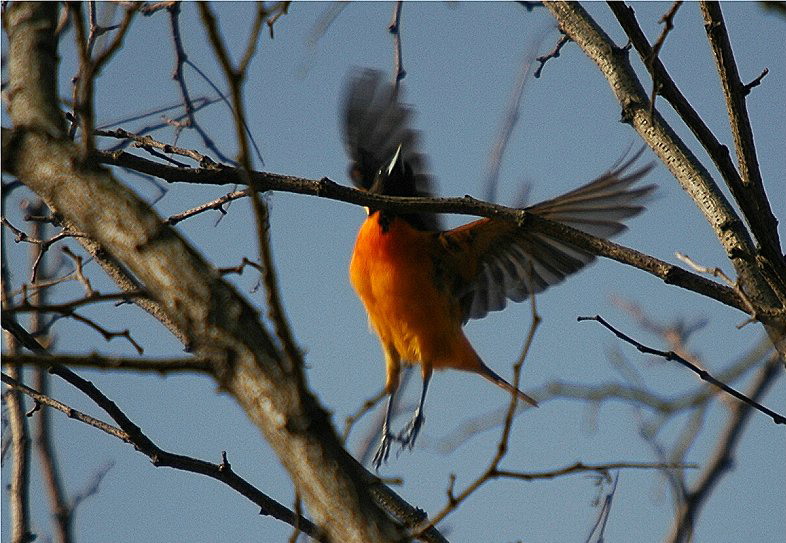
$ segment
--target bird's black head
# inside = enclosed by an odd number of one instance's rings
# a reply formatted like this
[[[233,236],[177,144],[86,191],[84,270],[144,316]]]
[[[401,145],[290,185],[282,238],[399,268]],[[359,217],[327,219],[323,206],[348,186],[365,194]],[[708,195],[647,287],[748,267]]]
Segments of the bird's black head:
[[[416,196],[417,192],[414,175],[411,167],[404,159],[401,145],[399,145],[390,160],[379,169],[375,176],[372,184],[368,190],[372,193],[391,196]]]
[[[422,196],[417,189],[416,179],[411,166],[403,157],[402,147],[400,144],[391,159],[380,168],[368,190],[372,193],[389,196],[411,197]],[[368,213],[372,214],[378,211],[383,225],[389,224],[394,217],[403,219],[416,229],[423,230],[435,230],[435,221],[433,216],[421,214],[401,214],[386,210],[377,210],[370,206]]]

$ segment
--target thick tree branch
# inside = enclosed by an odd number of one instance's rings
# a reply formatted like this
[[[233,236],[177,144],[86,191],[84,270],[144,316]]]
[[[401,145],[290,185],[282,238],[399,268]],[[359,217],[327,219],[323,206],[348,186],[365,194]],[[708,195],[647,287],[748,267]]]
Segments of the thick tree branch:
[[[316,526],[304,517],[295,515],[292,511],[260,491],[233,471],[223,451],[221,464],[216,464],[169,452],[160,448],[144,435],[138,427],[125,417],[118,417],[119,410],[113,403],[90,384],[73,374],[59,374],[70,383],[89,395],[100,406],[111,412],[110,416],[118,422],[119,428],[106,423],[74,409],[65,404],[20,383],[3,373],[1,381],[14,390],[26,394],[39,404],[61,411],[69,417],[99,429],[133,446],[140,452],[148,456],[155,467],[167,467],[208,476],[222,482],[250,500],[261,508],[260,512],[292,525],[298,525],[300,530],[319,541],[327,541]]]
[[[710,156],[743,213],[746,221],[760,245],[761,252],[767,259],[782,283],[786,281],[786,270],[782,263],[782,258],[777,230],[777,220],[773,216],[762,186],[749,183],[744,183],[731,158],[728,147],[720,142],[679,89],[659,58],[653,60],[653,50],[637,21],[633,9],[620,2],[609,2],[609,6],[650,72],[652,78],[658,82],[658,93],[666,99],[680,116],[685,125],[690,129]]]
[[[616,46],[609,37],[577,2],[545,2],[546,6],[557,20],[561,28],[598,66],[621,106],[623,120],[631,125],[669,169],[693,200],[712,228],[752,300],[769,314],[761,318],[770,337],[782,356],[786,359],[786,319],[776,313],[783,305],[776,296],[756,260],[757,252],[742,222],[706,169],[656,110],[650,115],[649,100],[628,59],[627,50]]]
[[[57,106],[56,79],[56,50],[53,35],[56,22],[56,4],[15,3],[8,9],[10,85],[9,111],[16,131],[12,142],[4,143],[4,168],[9,169],[63,218],[65,224],[75,226],[126,267],[158,303],[166,317],[180,330],[194,353],[213,361],[218,380],[233,396],[262,431],[292,477],[315,520],[336,541],[398,540],[403,534],[377,506],[369,493],[369,483],[375,479],[344,450],[327,414],[312,395],[302,393],[295,379],[283,368],[282,357],[251,306],[191,247],[144,202],[102,169],[82,160],[75,145],[69,141]]]

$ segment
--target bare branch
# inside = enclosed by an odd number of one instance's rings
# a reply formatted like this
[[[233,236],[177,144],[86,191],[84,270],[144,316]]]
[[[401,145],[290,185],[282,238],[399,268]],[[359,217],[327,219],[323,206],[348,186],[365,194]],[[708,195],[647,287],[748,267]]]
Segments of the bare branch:
[[[208,156],[196,151],[182,148],[161,142],[149,136],[140,136],[127,131],[121,128],[113,130],[96,130],[95,134],[100,136],[131,140],[135,142],[135,146],[149,151],[152,149],[160,149],[163,153],[180,155],[190,158],[196,162],[202,167],[210,167],[216,163]],[[180,167],[185,167],[185,164],[176,163]]]
[[[169,225],[174,225],[186,219],[209,210],[217,210],[226,215],[226,211],[223,207],[226,203],[240,198],[247,197],[252,193],[251,189],[243,189],[245,190],[231,192],[221,197],[201,205],[171,216],[166,221]]]
[[[106,370],[138,371],[156,373],[163,375],[182,372],[212,373],[212,362],[195,357],[179,358],[163,358],[153,359],[133,357],[134,358],[104,356],[96,353],[83,355],[36,355],[10,354],[4,355],[4,364],[11,366],[30,366],[48,368],[54,363],[73,368],[88,368]]]
[[[263,2],[260,2],[257,6],[256,13],[245,51],[238,65],[237,71],[241,73],[245,73],[250,62],[255,54],[259,39],[262,24],[268,15]],[[272,25],[268,28],[270,28],[272,39]]]
[[[442,510],[426,521],[425,520],[415,533],[419,534],[426,530],[433,527],[448,515],[454,511],[471,495],[486,482],[497,477],[500,472],[499,467],[507,452],[512,425],[518,404],[518,398],[514,391],[519,387],[521,370],[531,347],[536,332],[541,320],[536,308],[536,297],[534,293],[530,298],[531,313],[532,317],[528,332],[521,352],[513,368],[514,374],[512,385],[513,387],[496,453],[483,473],[472,482],[457,497],[453,493],[453,486],[455,482],[455,475],[451,475],[448,491],[448,502]],[[530,276],[533,270],[528,270]]]
[[[610,471],[622,469],[651,470],[671,470],[694,469],[700,467],[696,464],[672,463],[621,462],[602,464],[590,465],[579,462],[575,464],[561,468],[539,472],[521,472],[505,470],[498,470],[495,475],[497,477],[503,477],[528,481],[548,479],[579,473],[594,472],[608,479]]]
[[[756,309],[752,301],[751,301],[738,281],[732,281],[719,267],[711,268],[705,267],[700,265],[694,261],[687,255],[678,252],[675,254],[677,258],[684,262],[697,272],[715,276],[720,278],[732,288],[733,288],[746,307],[752,317],[736,327],[741,328],[746,324],[756,320]]]
[[[29,491],[29,476],[30,442],[29,430],[24,412],[24,405],[21,394],[17,390],[3,397],[7,407],[10,424],[11,446],[13,467],[9,479],[9,502],[11,521],[11,540],[15,543],[24,543],[31,541],[34,537],[30,530]],[[7,376],[3,372],[3,381]],[[9,342],[5,341],[7,347]]]
[[[762,252],[770,263],[768,267],[780,280],[781,285],[786,281],[786,272],[782,265],[782,260],[775,219],[761,187],[747,187],[732,161],[728,148],[720,142],[681,92],[660,60],[648,62],[652,55],[652,48],[637,22],[633,9],[620,2],[610,2],[609,6],[621,25],[652,75],[658,82],[658,91],[674,108],[708,153],[743,212],[745,219],[762,248]]]
[[[754,88],[760,85],[763,79],[769,72],[768,68],[764,68],[760,74],[753,80],[749,83],[743,86],[746,97],[751,91]]]
[[[37,304],[24,300],[19,305],[3,308],[4,312],[12,313],[27,312],[47,312],[68,313],[75,308],[80,306],[107,301],[128,301],[137,297],[148,296],[144,291],[132,291],[107,294],[103,294],[93,291],[91,295],[70,302],[66,302],[59,304]]]
[[[251,172],[250,181],[255,190],[262,192],[273,190],[315,196],[365,206],[401,212],[434,212],[481,216],[514,221],[527,228],[544,233],[593,253],[643,270],[671,284],[688,289],[745,312],[745,306],[732,289],[708,280],[679,267],[606,240],[599,239],[564,225],[547,220],[526,211],[480,201],[469,196],[458,198],[424,198],[384,196],[340,185],[327,178],[313,180],[266,172]],[[184,182],[204,184],[231,184],[244,182],[239,170],[222,165],[217,169],[183,169],[166,166],[124,152],[108,153],[98,151],[95,156],[100,162],[129,168],[159,177],[169,182]]]
[[[120,429],[72,408],[48,396],[44,395],[21,383],[11,377],[5,373],[2,373],[2,382],[10,387],[23,393],[33,399],[37,404],[53,408],[64,413],[70,418],[74,419],[94,427],[127,443],[133,443],[128,434]]]
[[[394,51],[393,74],[393,80],[394,92],[398,93],[400,81],[406,76],[406,71],[403,66],[402,48],[400,31],[401,13],[403,5],[403,0],[397,0],[394,5],[391,19],[388,25],[388,30],[393,38]]]
[[[82,379],[65,368],[54,366],[52,371],[90,397],[96,404],[107,412],[118,424],[119,428],[103,422],[69,407],[22,384],[3,373],[2,382],[34,399],[38,403],[63,412],[70,418],[83,422],[134,446],[138,450],[150,458],[154,466],[171,468],[205,475],[221,482],[232,488],[260,507],[260,514],[268,515],[292,525],[298,525],[303,532],[320,541],[326,541],[319,529],[307,519],[301,516],[297,517],[293,512],[257,489],[240,476],[233,472],[224,452],[222,452],[222,464],[214,464],[163,450],[156,445],[143,433],[139,427],[132,423],[118,407],[89,382]]]
[[[758,410],[772,418],[775,424],[786,424],[786,417],[783,416],[767,408],[745,395],[732,388],[715,378],[706,371],[698,367],[672,351],[662,351],[645,346],[637,341],[624,334],[612,326],[601,317],[597,315],[593,317],[578,317],[577,320],[582,321],[591,320],[596,321],[608,329],[618,337],[634,346],[641,352],[660,356],[668,360],[674,360],[697,374],[702,379],[716,386],[732,396]]]
[[[653,83],[650,101],[650,114],[652,115],[654,111],[656,95],[659,88],[659,84],[653,66],[659,56],[660,51],[668,34],[674,28],[673,21],[677,11],[682,4],[682,0],[676,0],[668,11],[659,20],[664,26],[659,36],[654,45],[651,53],[647,61],[647,66],[650,73],[653,74]]]
[[[560,37],[552,51],[544,55],[537,57],[536,60],[539,64],[532,76],[536,78],[540,78],[543,69],[547,61],[553,58],[559,58],[561,50],[564,45],[570,41],[569,37],[560,31]]]
[[[760,371],[748,392],[752,402],[736,403],[731,408],[731,414],[721,437],[716,446],[714,454],[694,485],[688,492],[686,500],[678,509],[672,529],[667,541],[675,543],[682,543],[691,540],[695,520],[711,493],[722,477],[733,466],[733,455],[752,412],[758,403],[755,401],[761,398],[770,386],[782,373],[778,356],[774,354]]]

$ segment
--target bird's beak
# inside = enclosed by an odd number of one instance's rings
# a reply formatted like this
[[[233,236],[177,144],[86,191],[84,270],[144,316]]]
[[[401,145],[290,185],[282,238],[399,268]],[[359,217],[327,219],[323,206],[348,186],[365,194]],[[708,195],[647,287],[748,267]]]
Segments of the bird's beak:
[[[402,163],[402,159],[401,154],[402,144],[399,144],[395,153],[386,170],[387,176],[391,176],[393,172],[397,165]]]

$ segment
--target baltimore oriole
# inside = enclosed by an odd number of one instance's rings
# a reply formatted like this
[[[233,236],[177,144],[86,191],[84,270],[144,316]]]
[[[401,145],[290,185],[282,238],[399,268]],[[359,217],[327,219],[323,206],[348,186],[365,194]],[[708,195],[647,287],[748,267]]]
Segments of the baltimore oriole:
[[[535,407],[536,401],[513,386],[484,364],[461,330],[468,319],[481,318],[489,312],[504,309],[507,299],[519,302],[580,270],[595,258],[590,253],[547,236],[522,229],[512,222],[485,218],[442,232],[435,214],[400,214],[372,208],[360,229],[349,268],[350,280],[368,314],[370,326],[378,335],[385,358],[388,401],[381,440],[373,460],[376,469],[387,459],[392,440],[412,449],[424,419],[423,410],[426,393],[433,369],[451,368],[475,372]],[[343,126],[345,143],[351,159],[350,175],[356,187],[377,194],[403,196],[430,195],[431,179],[425,172],[425,158],[418,150],[418,133],[409,127],[411,109],[399,101],[395,88],[384,81],[381,72],[366,70],[351,76],[345,97]],[[557,221],[604,239],[625,230],[622,220],[638,214],[645,208],[640,204],[655,186],[633,187],[651,168],[651,164],[628,171],[638,155],[582,187],[526,209],[548,219]],[[390,433],[390,417],[402,362],[421,365],[423,381],[421,399],[410,423],[396,436]]]

